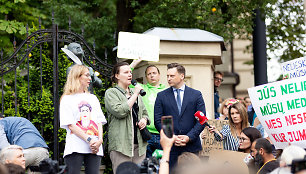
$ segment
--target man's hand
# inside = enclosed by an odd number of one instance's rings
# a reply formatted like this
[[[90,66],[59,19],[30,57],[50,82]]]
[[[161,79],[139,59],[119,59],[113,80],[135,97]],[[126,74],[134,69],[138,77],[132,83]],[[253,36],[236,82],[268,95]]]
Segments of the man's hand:
[[[186,146],[186,145],[190,140],[188,136],[186,135],[179,135],[176,137],[175,144],[177,146]]]

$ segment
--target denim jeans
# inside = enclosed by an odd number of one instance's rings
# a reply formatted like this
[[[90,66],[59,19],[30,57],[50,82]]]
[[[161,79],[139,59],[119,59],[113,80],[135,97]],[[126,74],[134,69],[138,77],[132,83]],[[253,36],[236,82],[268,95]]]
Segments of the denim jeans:
[[[148,144],[146,154],[146,158],[148,158],[152,157],[152,153],[157,149],[163,150],[162,149],[162,148],[160,144],[160,135],[158,134],[152,134],[152,138],[148,141]]]

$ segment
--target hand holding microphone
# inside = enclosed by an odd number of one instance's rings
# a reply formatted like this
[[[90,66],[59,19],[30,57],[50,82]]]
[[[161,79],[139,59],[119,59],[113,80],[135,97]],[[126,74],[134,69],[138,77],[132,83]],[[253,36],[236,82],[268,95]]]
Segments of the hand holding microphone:
[[[139,93],[141,96],[145,96],[146,94],[146,92],[142,89],[141,88]],[[132,79],[131,84],[136,87],[137,83],[136,80]]]
[[[215,126],[210,126],[207,122],[208,120],[204,113],[200,111],[197,111],[194,115],[195,117],[200,123],[202,125],[208,126],[208,131],[211,133],[215,132],[216,130]]]

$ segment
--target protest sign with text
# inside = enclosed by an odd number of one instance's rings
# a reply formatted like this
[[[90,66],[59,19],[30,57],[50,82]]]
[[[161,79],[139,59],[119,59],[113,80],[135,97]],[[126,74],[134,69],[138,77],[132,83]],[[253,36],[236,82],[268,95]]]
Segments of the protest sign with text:
[[[117,56],[118,58],[133,59],[138,59],[140,56],[143,60],[152,61],[159,61],[159,52],[160,40],[158,36],[149,35],[145,34],[132,33],[128,32],[119,32],[118,39],[118,45]]]
[[[203,149],[200,153],[201,156],[210,156],[210,152],[213,150],[223,150],[223,142],[221,141],[217,141],[215,138],[213,133],[209,133],[206,126],[206,128],[201,132],[206,136],[203,137],[205,137],[202,141],[202,149]],[[213,119],[215,120],[208,120],[208,122],[207,123],[212,126],[213,126],[217,127],[215,128],[220,131],[224,125],[228,125],[228,120],[217,120]]]
[[[301,147],[306,149],[306,81],[305,77],[300,77],[298,78],[288,79],[251,88],[247,89],[252,102],[252,104],[257,115],[259,120],[267,132],[276,147],[277,148],[282,149],[290,143]]]
[[[299,77],[305,76],[306,74],[306,57],[302,57],[297,59],[296,59],[282,63],[281,66],[283,75],[283,79],[289,79]]]

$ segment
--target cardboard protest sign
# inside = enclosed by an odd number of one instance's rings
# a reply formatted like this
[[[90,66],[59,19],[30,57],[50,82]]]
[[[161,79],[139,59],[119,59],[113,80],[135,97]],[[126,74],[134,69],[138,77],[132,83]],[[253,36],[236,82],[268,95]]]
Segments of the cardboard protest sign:
[[[210,156],[210,151],[213,150],[223,150],[223,144],[222,140],[221,142],[215,140],[214,135],[213,133],[209,133],[209,131],[205,128],[202,133],[203,135],[204,133],[205,137],[206,138],[202,139],[202,146],[203,150],[200,153],[201,156]],[[223,126],[228,124],[228,121],[226,120],[208,120],[208,122],[207,123],[212,126],[215,126],[217,130],[221,130]]]
[[[289,142],[294,145],[297,145],[303,148],[306,148],[306,81],[305,77],[300,77],[296,78],[290,79],[280,81],[251,88],[247,89],[252,102],[252,104],[257,115],[259,120],[261,123],[276,147],[276,148],[281,149],[287,146]]]
[[[249,154],[235,151],[223,150],[212,150],[209,159],[209,164],[214,165],[214,164],[225,170],[227,170],[227,173],[239,173],[248,174],[249,172],[248,166],[246,164],[243,159]]]
[[[118,45],[117,56],[118,58],[133,59],[138,59],[140,56],[143,60],[152,61],[159,61],[159,52],[160,40],[158,36],[149,35],[145,34],[132,33],[128,32],[119,32],[118,41]]]
[[[299,77],[306,76],[306,57],[301,57],[303,58],[300,58],[285,62],[281,64],[281,66],[284,80],[285,79],[289,79]]]

